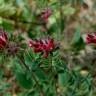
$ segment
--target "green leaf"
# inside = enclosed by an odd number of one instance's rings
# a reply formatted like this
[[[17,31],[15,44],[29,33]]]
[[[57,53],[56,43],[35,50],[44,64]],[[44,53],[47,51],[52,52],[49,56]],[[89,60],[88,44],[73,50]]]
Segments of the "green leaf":
[[[77,51],[79,51],[85,48],[85,43],[82,37],[81,36],[80,32],[80,28],[77,28],[72,40],[71,45],[72,43],[72,50]]]
[[[64,86],[68,85],[69,79],[70,81],[70,76],[68,72],[63,72],[65,73],[60,73],[58,76],[58,83],[61,85],[59,86]]]
[[[51,34],[54,32],[57,32],[58,28],[57,24],[55,23],[53,24],[52,24],[48,30],[48,33]]]
[[[21,86],[26,89],[31,89],[33,84],[32,79],[27,76],[28,74],[21,72],[17,72],[16,74],[16,78],[20,85]]]
[[[32,62],[32,63],[31,67],[34,72],[38,67],[39,63],[39,62],[40,61],[36,61]]]
[[[62,18],[61,23],[61,32],[63,33],[65,26],[65,22],[64,24],[65,20],[66,19]]]
[[[76,9],[68,5],[67,5],[63,7],[63,11],[64,9],[63,14],[67,16],[72,15],[74,14],[76,10],[74,10]]]
[[[9,31],[13,32],[13,27],[12,22],[8,21],[10,20],[4,19],[3,18],[2,26],[7,32],[11,32]]]
[[[30,15],[30,10],[26,7],[24,7],[24,9],[22,13],[21,19],[24,20],[28,20],[29,18],[32,19],[30,17],[31,13]]]
[[[29,66],[31,70],[34,70],[32,71],[36,70],[39,64],[39,60],[38,57],[35,56],[34,58],[34,53],[33,55],[32,50],[28,50],[28,52],[24,54],[24,56],[25,64]],[[36,59],[36,60],[35,61],[35,59]]]
[[[25,52],[24,57],[25,63],[29,65],[32,64],[32,56],[31,58],[30,54],[27,54],[30,52],[26,53]]]
[[[46,75],[42,69],[38,68],[35,72],[36,75],[38,79],[42,81],[46,81],[47,79]]]
[[[74,34],[72,41],[72,44],[74,44],[78,42],[80,40],[81,36],[80,32],[80,28],[77,28],[75,33]]]
[[[30,28],[28,32],[28,37],[34,39],[36,37],[36,33],[31,31],[33,29]]]

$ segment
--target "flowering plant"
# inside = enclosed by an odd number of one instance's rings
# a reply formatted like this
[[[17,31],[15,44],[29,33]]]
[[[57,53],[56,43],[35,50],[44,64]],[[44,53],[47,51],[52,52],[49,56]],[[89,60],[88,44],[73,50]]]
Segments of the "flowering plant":
[[[28,0],[30,1],[24,0],[14,0],[10,1],[4,0],[0,0],[0,55],[0,96],[93,96],[94,92],[93,93],[92,79],[93,81],[92,76],[95,75],[88,70],[92,70],[89,65],[91,65],[88,63],[93,63],[94,60],[91,62],[88,61],[87,58],[83,59],[89,62],[84,65],[84,61],[80,59],[84,58],[81,53],[87,53],[86,49],[86,45],[92,43],[96,44],[96,34],[88,34],[86,38],[85,37],[86,41],[85,43],[82,35],[80,30],[83,28],[77,26],[72,30],[71,28],[71,31],[75,30],[74,34],[70,34],[70,30],[66,29],[67,25],[69,28],[69,21],[71,22],[77,18],[74,17],[79,17],[78,15],[78,11],[80,11],[82,6],[83,7],[85,8],[86,3],[81,0],[68,0],[58,0]],[[77,10],[76,6],[78,6]],[[68,35],[69,37],[66,36]],[[71,40],[68,39],[70,38]]]
[[[8,39],[6,31],[5,33],[1,28],[0,30],[0,49],[2,49],[7,45]]]
[[[93,43],[95,44],[96,42],[96,34],[95,32],[92,36],[92,34],[88,34],[86,38],[86,41],[88,44]]]

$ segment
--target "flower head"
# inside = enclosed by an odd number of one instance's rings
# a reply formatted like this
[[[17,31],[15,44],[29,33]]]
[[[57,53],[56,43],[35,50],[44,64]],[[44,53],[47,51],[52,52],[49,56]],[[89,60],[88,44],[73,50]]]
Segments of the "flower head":
[[[8,39],[7,34],[4,30],[0,29],[0,49],[2,49],[6,46]]]
[[[48,22],[48,18],[52,15],[52,10],[48,8],[44,10],[41,12],[41,18],[47,23]]]
[[[55,47],[55,45],[54,40],[50,38],[45,38],[47,39],[34,40],[30,40],[29,42],[29,46],[34,49],[35,54],[36,53],[41,52],[43,52],[43,56],[46,58],[47,58],[49,53],[52,52]]]
[[[87,44],[91,44],[92,43],[96,44],[96,33],[92,34],[87,34],[86,41]]]

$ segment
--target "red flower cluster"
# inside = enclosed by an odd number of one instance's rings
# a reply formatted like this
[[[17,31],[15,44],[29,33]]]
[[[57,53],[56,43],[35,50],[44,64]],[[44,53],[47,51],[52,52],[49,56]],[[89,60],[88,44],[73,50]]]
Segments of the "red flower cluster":
[[[54,48],[55,47],[54,40],[49,38],[45,38],[47,39],[34,40],[30,40],[29,42],[29,46],[33,48],[34,48],[34,52],[38,53],[39,52],[43,52],[43,55],[46,59],[51,51],[52,53],[52,51]]]
[[[6,46],[8,39],[7,34],[8,33],[4,32],[4,30],[0,29],[0,49],[2,49]]]
[[[45,9],[45,10],[41,12],[41,18],[47,23],[48,22],[48,18],[52,15],[52,10],[51,10],[49,8]]]
[[[96,45],[96,33],[92,34],[88,34],[86,38],[86,43],[88,44],[95,43]]]

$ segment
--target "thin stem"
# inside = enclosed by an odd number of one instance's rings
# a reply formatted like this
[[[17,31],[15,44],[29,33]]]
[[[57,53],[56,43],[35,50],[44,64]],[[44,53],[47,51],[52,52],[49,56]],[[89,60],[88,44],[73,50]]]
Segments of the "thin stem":
[[[36,84],[41,92],[41,94],[40,92],[41,96],[45,96],[45,94],[43,90],[41,90],[43,89],[39,87],[40,85],[38,81],[35,76],[34,72],[32,72],[32,75],[36,83]]]
[[[29,67],[25,64],[24,59],[21,57],[17,58],[19,59],[21,65],[22,64],[26,69],[26,70],[30,71]]]
[[[5,17],[1,17],[5,20],[7,20],[14,25],[18,23],[20,23],[25,24],[23,23],[28,24],[39,25],[43,25],[44,23],[43,22],[33,21],[29,21],[21,20],[17,20]]]
[[[35,83],[36,81],[36,84],[41,92],[41,96],[45,96],[45,94],[42,89],[43,88],[38,87],[40,86],[38,81],[35,76],[33,72],[31,72],[32,74],[32,78],[33,76]],[[28,70],[30,73],[30,70],[28,66],[27,66],[23,60],[23,59],[20,58],[19,60],[21,64],[23,64],[27,71]]]

